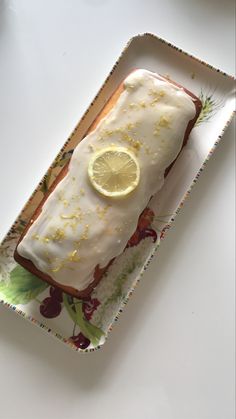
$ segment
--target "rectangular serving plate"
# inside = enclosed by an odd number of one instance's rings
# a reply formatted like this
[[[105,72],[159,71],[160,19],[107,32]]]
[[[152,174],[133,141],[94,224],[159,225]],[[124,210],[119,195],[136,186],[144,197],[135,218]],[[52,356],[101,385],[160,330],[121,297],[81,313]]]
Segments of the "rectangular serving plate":
[[[128,42],[97,95],[70,136],[0,245],[0,300],[4,305],[62,341],[76,351],[89,352],[99,348],[103,345],[115,321],[120,314],[159,246],[167,231],[170,227],[188,195],[233,117],[235,106],[235,78],[188,54],[175,46],[152,34],[146,33],[134,37]],[[69,159],[75,147],[84,136],[89,127],[113,92],[130,71],[135,68],[144,68],[169,77],[201,98],[203,105],[203,109],[196,125],[191,134],[187,145],[181,153],[166,179],[162,190],[150,201],[149,206],[156,216],[147,231],[157,232],[157,241],[153,242],[154,234],[147,235],[135,246],[126,249],[115,261],[87,301],[72,300],[65,295],[60,307],[64,310],[55,310],[50,315],[58,315],[52,319],[40,314],[40,306],[43,300],[49,297],[49,287],[38,279],[29,274],[17,265],[13,258],[14,249],[24,227],[28,222],[52,182]]]

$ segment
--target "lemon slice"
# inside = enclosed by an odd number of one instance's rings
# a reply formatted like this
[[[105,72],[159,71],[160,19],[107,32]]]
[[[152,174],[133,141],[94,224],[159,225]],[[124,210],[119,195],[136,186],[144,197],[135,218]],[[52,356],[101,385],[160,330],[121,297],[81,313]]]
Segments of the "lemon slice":
[[[117,147],[113,146],[113,147],[104,148],[93,155],[89,162],[88,169],[88,174],[93,187],[103,195],[111,197],[121,197],[127,195],[137,187],[140,177],[140,169],[136,157],[127,149],[123,147]]]

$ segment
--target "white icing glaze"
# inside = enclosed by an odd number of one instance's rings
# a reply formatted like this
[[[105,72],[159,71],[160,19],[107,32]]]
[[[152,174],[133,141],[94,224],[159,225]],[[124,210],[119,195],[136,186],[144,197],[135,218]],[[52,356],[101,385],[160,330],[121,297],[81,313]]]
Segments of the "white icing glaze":
[[[189,122],[195,115],[196,110],[192,98],[181,89],[173,85],[155,74],[145,70],[136,70],[127,77],[124,83],[124,90],[110,113],[98,124],[97,128],[80,142],[74,151],[69,167],[68,173],[55,189],[43,206],[42,211],[38,218],[32,225],[18,247],[18,253],[25,258],[31,260],[38,269],[52,277],[57,282],[83,291],[93,279],[93,273],[96,266],[104,267],[113,258],[120,254],[136,228],[139,216],[151,198],[163,186],[165,170],[176,157],[181,149],[185,131]],[[107,198],[99,194],[92,186],[88,178],[87,169],[89,160],[95,151],[113,144],[127,147],[135,152],[140,166],[141,175],[138,187],[129,195],[121,199]]]

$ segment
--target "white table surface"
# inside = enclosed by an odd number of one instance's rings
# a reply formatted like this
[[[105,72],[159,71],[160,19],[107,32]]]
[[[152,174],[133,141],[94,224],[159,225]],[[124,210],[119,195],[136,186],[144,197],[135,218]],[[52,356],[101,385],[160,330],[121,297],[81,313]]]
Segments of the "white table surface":
[[[78,418],[113,419],[234,419],[234,144],[234,133],[231,125],[161,247],[159,252],[133,296],[103,349],[91,354],[77,354],[4,308],[0,306],[0,417],[4,419]],[[94,96],[127,40],[133,35],[147,31],[156,33],[189,52],[230,73],[234,74],[234,11],[233,0],[118,0],[0,0],[0,239],[4,235],[57,152]]]

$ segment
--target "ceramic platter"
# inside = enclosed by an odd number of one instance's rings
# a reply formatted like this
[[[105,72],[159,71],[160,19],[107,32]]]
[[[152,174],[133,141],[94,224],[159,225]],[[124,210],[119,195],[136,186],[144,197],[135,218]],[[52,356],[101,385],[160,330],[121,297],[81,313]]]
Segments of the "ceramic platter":
[[[234,78],[191,56],[174,46],[151,34],[144,34],[133,37],[127,44],[94,100],[56,158],[4,239],[0,246],[0,301],[7,307],[47,332],[56,337],[76,351],[90,352],[100,347],[104,344],[115,321],[123,309],[137,284],[143,275],[166,233],[219,141],[234,114],[234,106],[235,82]],[[139,224],[136,241],[121,254],[110,267],[90,297],[83,301],[76,300],[52,288],[17,265],[13,258],[14,249],[22,231],[58,173],[69,160],[74,148],[84,136],[87,130],[117,86],[133,68],[144,68],[169,77],[185,87],[201,98],[203,105],[202,111],[195,127],[192,132],[187,145],[183,150],[167,177],[163,188],[151,201]]]

